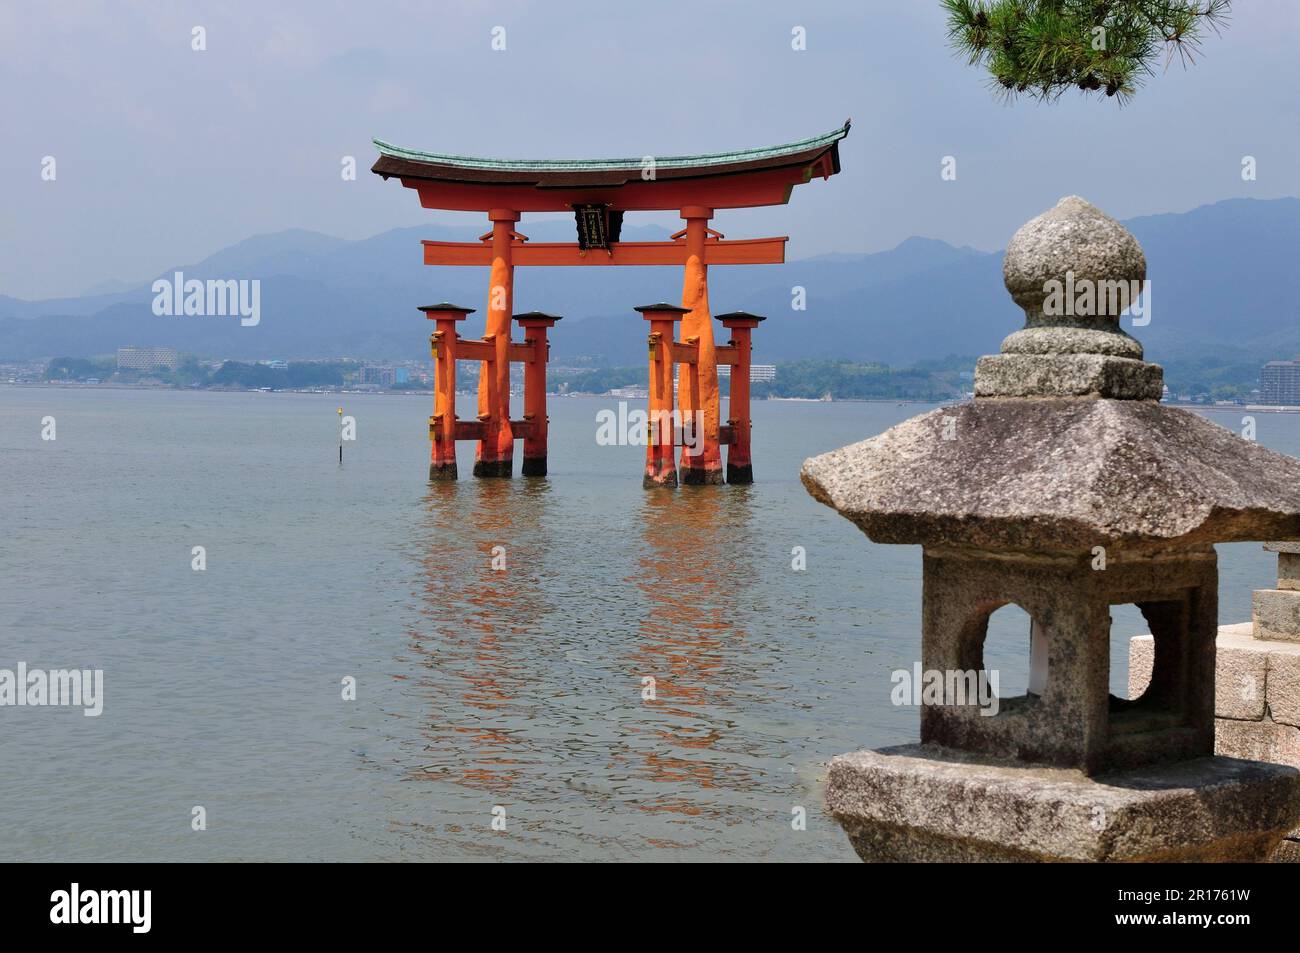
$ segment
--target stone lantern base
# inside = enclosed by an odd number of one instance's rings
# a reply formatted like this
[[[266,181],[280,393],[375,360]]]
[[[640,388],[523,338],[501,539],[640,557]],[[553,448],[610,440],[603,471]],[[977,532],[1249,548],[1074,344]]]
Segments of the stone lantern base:
[[[991,762],[935,746],[908,745],[841,755],[832,760],[825,800],[864,862],[1262,862],[1300,819],[1300,772],[1290,767],[1223,757],[1209,757],[1088,777],[1077,771]]]

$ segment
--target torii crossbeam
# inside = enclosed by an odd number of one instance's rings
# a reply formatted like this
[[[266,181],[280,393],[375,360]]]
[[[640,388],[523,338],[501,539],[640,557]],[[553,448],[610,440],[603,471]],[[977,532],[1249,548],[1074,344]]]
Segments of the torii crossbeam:
[[[373,140],[380,154],[371,171],[416,190],[424,208],[485,212],[493,227],[477,243],[424,242],[424,262],[431,265],[478,265],[490,268],[485,337],[495,349],[494,359],[483,363],[479,383],[479,421],[475,476],[512,476],[514,437],[509,411],[513,269],[517,266],[681,265],[684,269],[681,336],[696,349],[695,372],[683,379],[677,401],[682,420],[703,419],[699,453],[683,459],[681,483],[723,483],[721,438],[734,432],[740,415],[748,429],[748,407],[722,427],[715,346],[709,308],[707,270],[710,265],[784,263],[786,236],[730,241],[708,226],[717,209],[787,204],[795,186],[840,172],[838,144],[849,132],[849,122],[831,132],[789,144],[730,153],[595,160],[502,160],[420,152]],[[677,210],[686,227],[664,242],[623,242],[619,240],[625,212]],[[523,213],[573,211],[579,239],[576,243],[532,243],[515,228]],[[748,458],[732,482],[748,482]],[[444,454],[439,472],[454,474],[454,439],[450,471]],[[435,444],[431,475],[440,465]],[[539,465],[525,463],[525,473],[537,473]]]

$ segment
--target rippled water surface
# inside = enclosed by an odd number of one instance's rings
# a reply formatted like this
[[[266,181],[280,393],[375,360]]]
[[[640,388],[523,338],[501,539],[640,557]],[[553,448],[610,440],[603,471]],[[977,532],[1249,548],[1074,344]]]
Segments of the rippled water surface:
[[[596,446],[596,412],[614,400],[553,399],[549,479],[481,482],[470,477],[472,445],[463,444],[459,483],[427,484],[426,396],[345,397],[360,438],[337,465],[337,397],[0,387],[0,666],[103,668],[105,712],[96,719],[67,708],[0,708],[0,856],[10,860],[854,859],[846,840],[821,807],[824,763],[837,752],[916,739],[917,712],[889,704],[891,670],[910,667],[919,654],[920,549],[872,545],[851,524],[809,498],[796,477],[803,458],[872,435],[927,408],[889,404],[755,404],[755,486],[641,490],[642,448]],[[1270,583],[1273,560],[1256,546],[1220,546],[1224,621],[1248,618],[1250,589]],[[988,664],[1024,681],[1026,637],[1018,621],[995,621]],[[1300,417],[1258,415],[1261,443],[1300,452]],[[1117,616],[1112,683],[1125,684],[1123,638],[1142,622]],[[206,547],[207,571],[191,571],[191,548]],[[57,440],[39,439],[44,415],[57,418]],[[194,806],[206,809],[208,830],[190,830]],[[341,699],[343,677],[356,677],[357,700]],[[807,571],[792,571],[792,548],[807,551]],[[792,830],[792,810],[807,808],[807,830]],[[644,678],[655,679],[656,701],[642,701]],[[491,829],[495,807],[505,808],[505,832]],[[491,568],[495,546],[504,547],[505,572]],[[1239,413],[1210,415],[1226,426],[1240,427]]]

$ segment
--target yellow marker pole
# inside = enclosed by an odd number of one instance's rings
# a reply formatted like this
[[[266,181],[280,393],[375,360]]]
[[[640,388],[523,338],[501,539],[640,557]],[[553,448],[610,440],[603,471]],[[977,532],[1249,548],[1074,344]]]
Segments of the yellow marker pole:
[[[337,412],[339,419],[339,464],[343,464],[343,408],[339,407]]]

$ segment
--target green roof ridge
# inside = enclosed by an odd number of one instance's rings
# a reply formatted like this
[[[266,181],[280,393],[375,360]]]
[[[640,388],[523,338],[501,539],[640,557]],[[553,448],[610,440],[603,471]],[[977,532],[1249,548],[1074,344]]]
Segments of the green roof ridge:
[[[597,171],[632,169],[641,167],[643,156],[596,160],[578,159],[514,160],[438,154],[403,148],[376,138],[371,141],[381,154],[395,158],[470,168],[509,171]],[[785,144],[747,150],[696,155],[654,157],[655,165],[662,169],[703,167],[770,158],[802,152],[821,146],[830,146],[847,135],[851,123],[846,122],[843,126],[824,134]]]

